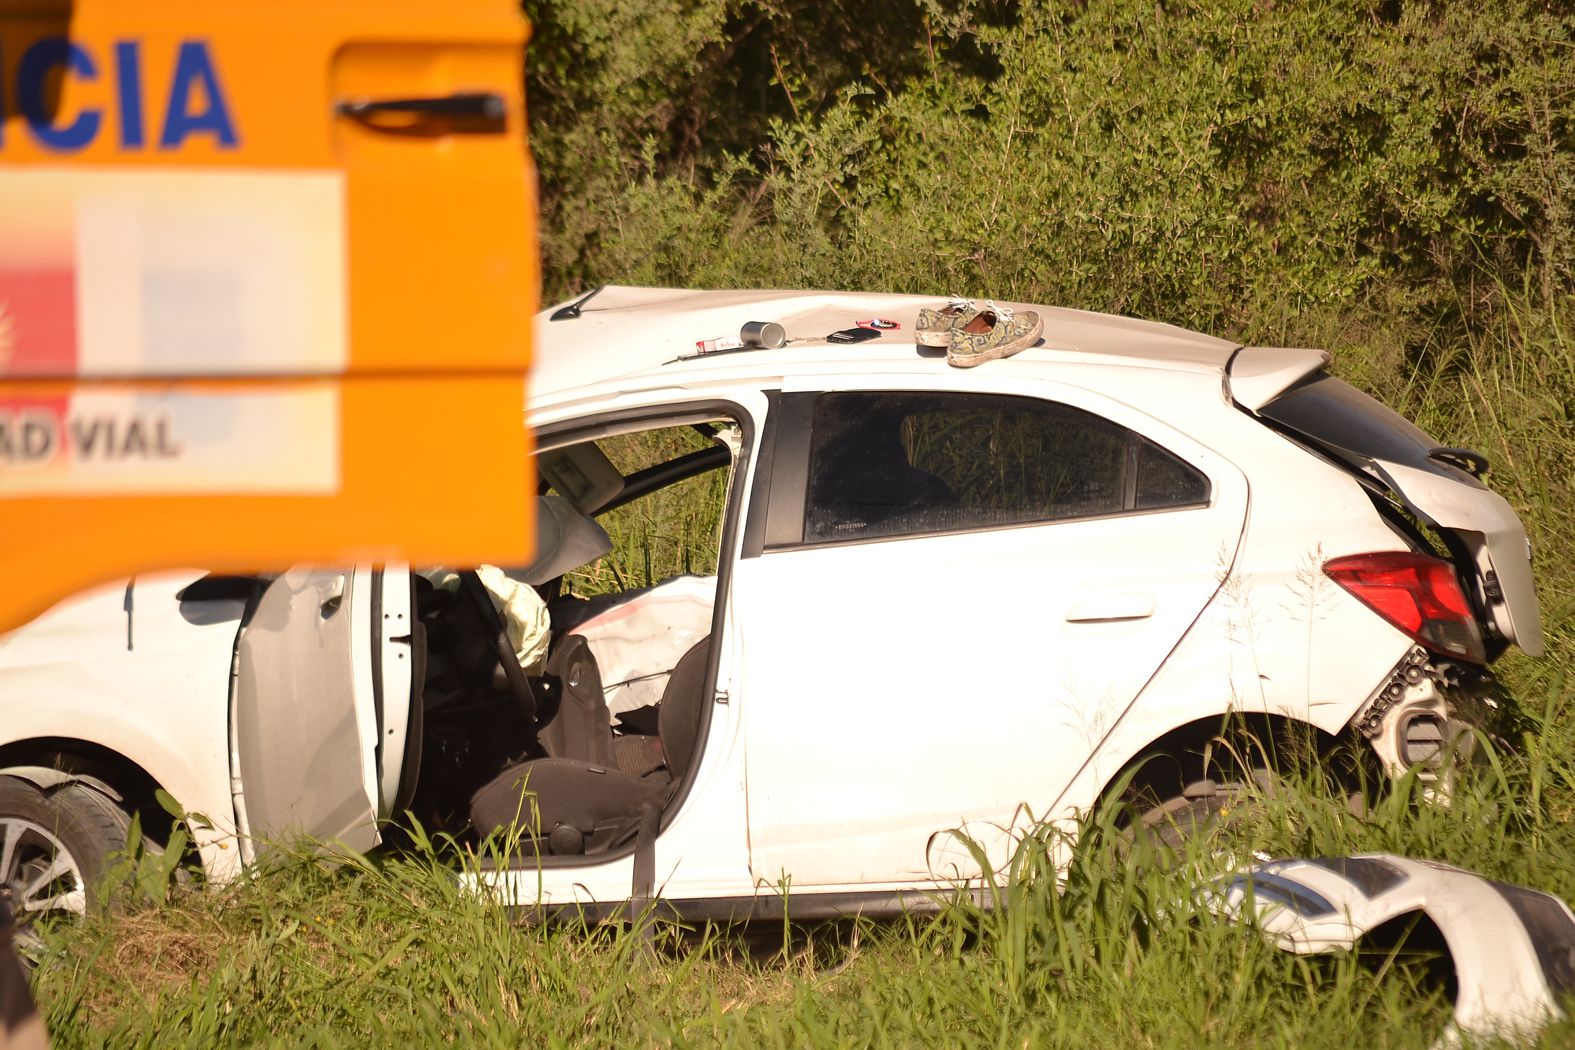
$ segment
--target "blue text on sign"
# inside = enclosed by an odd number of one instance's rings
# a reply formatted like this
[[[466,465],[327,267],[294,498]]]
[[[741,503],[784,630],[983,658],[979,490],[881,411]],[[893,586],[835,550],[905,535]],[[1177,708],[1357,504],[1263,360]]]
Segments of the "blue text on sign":
[[[121,148],[146,149],[150,131],[157,130],[157,149],[174,150],[194,136],[209,136],[219,148],[234,149],[239,142],[229,103],[206,40],[180,41],[168,91],[151,99],[162,103],[151,116],[147,111],[141,40],[118,40],[102,60],[86,47],[61,35],[39,38],[14,57],[7,52],[5,39],[0,39],[0,114],[14,105],[40,147],[57,152],[77,152],[94,142],[102,132],[105,112],[100,107],[86,106],[70,117],[49,113],[50,79],[56,75],[90,83],[108,79],[113,88],[112,104],[118,118]],[[0,121],[0,147],[4,146],[5,125]],[[162,119],[151,125],[150,116]]]

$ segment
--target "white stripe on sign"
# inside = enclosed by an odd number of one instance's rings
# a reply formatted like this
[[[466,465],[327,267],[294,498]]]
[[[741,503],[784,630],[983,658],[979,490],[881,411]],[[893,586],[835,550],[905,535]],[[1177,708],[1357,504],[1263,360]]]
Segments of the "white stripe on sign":
[[[336,493],[340,487],[339,395],[327,382],[285,391],[173,392],[88,391],[73,393],[65,403],[0,401],[0,498],[65,495],[170,495],[200,493],[321,495]]]
[[[0,171],[0,303],[8,302],[18,330],[9,368],[0,360],[0,373],[61,377],[342,375],[348,361],[344,180],[339,172],[254,172],[217,169],[165,171],[41,167]]]

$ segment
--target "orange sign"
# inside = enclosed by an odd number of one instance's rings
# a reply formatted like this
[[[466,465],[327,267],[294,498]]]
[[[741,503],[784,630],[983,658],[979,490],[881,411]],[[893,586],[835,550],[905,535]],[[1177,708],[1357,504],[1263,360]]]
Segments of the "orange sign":
[[[0,630],[88,584],[138,570],[185,565],[232,571],[365,557],[449,564],[528,560],[533,488],[522,402],[537,291],[534,197],[521,94],[525,26],[512,0],[384,0],[376,5],[302,0],[195,5],[177,0],[0,0],[0,564],[9,582],[0,592]]]

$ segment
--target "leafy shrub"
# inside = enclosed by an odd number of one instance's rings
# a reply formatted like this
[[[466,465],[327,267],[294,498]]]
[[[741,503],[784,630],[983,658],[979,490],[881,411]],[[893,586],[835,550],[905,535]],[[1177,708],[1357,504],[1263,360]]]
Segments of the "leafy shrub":
[[[605,0],[596,10],[536,5],[540,45],[532,54],[535,144],[542,161],[548,294],[610,280],[709,285],[828,286],[931,292],[954,290],[1139,314],[1252,338],[1295,329],[1295,320],[1328,307],[1366,309],[1428,327],[1461,306],[1455,289],[1478,286],[1482,266],[1512,282],[1529,271],[1543,300],[1566,288],[1573,272],[1569,206],[1575,169],[1570,143],[1575,61],[1567,10],[1511,0],[1474,5],[1395,2],[1280,4],[1261,0],[1034,2],[1011,5],[892,4],[886,28],[909,35],[875,48],[857,34],[827,42],[819,68],[794,62],[807,19],[792,5],[690,2],[668,19],[631,15],[621,0]],[[575,92],[565,88],[564,54],[584,55]],[[738,67],[732,60],[748,49],[773,56]],[[831,4],[824,22],[850,21],[845,5]]]

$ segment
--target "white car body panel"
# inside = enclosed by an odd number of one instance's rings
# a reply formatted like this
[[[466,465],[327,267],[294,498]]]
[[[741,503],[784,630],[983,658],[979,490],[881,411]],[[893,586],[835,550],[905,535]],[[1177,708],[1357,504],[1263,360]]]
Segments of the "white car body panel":
[[[227,703],[230,662],[240,610],[237,603],[204,603],[199,623],[185,620],[175,594],[202,574],[190,571],[145,576],[130,581],[131,600],[128,606],[126,580],[63,601],[27,625],[0,638],[0,698],[5,708],[0,723],[0,745],[21,745],[45,738],[81,741],[120,754],[135,763],[189,810],[208,819],[193,826],[193,837],[206,868],[220,877],[240,869],[228,788]]]
[[[234,697],[238,820],[246,834],[241,843],[247,861],[303,835],[362,851],[380,841],[375,825],[379,792],[374,761],[377,717],[372,705],[371,675],[370,566],[348,570],[291,569],[269,585],[241,637]]]
[[[739,564],[737,591],[746,664],[741,690],[746,708],[752,870],[758,881],[817,887],[889,882],[894,875],[922,884],[938,866],[967,867],[947,832],[967,823],[996,866],[1006,863],[1013,837],[1003,830],[1022,823],[1019,806],[1040,818],[1129,705],[1225,579],[1246,514],[1247,482],[1230,462],[1154,419],[1070,385],[980,378],[944,386],[1042,398],[1091,411],[1155,440],[1211,477],[1210,506],[771,552]],[[960,748],[952,724],[995,726],[988,747]],[[797,377],[785,389],[837,389],[834,377]],[[868,761],[874,748],[901,761]],[[992,571],[1003,564],[1015,566],[1009,581]],[[930,384],[910,382],[881,388],[924,389]],[[1195,716],[1218,710],[1210,697]]]
[[[789,371],[806,364],[828,373],[860,374],[888,350],[892,360],[913,367],[913,344],[899,341],[913,331],[920,309],[937,305],[934,297],[859,293],[770,291],[692,291],[652,288],[609,287],[589,299],[573,320],[550,321],[554,309],[541,312],[534,331],[536,352],[531,381],[532,406],[611,383],[615,390],[655,386],[655,382],[628,383],[631,378],[653,373],[681,383],[717,371],[741,371],[752,385],[784,363]],[[1005,302],[1008,307],[1037,310],[1044,319],[1048,346],[1017,354],[1017,360],[1102,361],[1114,356],[1140,365],[1220,372],[1238,344],[1172,326],[1132,318]],[[667,363],[695,352],[697,341],[735,333],[750,320],[773,320],[787,328],[789,339],[810,341],[808,346],[793,342],[783,349],[717,355],[673,369]],[[827,333],[850,326],[859,318],[890,318],[903,326],[893,341],[850,348],[814,344]],[[595,354],[578,352],[595,345]]]
[[[1293,384],[1323,369],[1331,361],[1328,352],[1314,349],[1246,347],[1237,352],[1230,362],[1229,381],[1232,398],[1245,409],[1256,411]]]
[[[375,751],[383,760],[374,764],[378,770],[378,815],[383,818],[396,817],[395,805],[404,772],[402,765],[413,720],[410,708],[413,670],[416,663],[412,650],[413,616],[409,570],[404,566],[387,566],[376,584],[379,588],[379,606],[368,614],[378,616],[377,634],[381,643],[372,658],[378,662],[380,688],[372,690],[382,707],[381,714],[374,712],[375,722],[382,730]]]
[[[1052,800],[1137,693],[1218,586],[1211,560],[1233,521],[1200,511],[1176,512],[768,554],[739,569],[741,635],[752,656],[741,689],[746,706],[752,870],[757,879],[815,886],[926,878],[931,840],[964,822],[1011,826],[1017,806]],[[1178,563],[1156,556],[1165,550],[1199,554],[1202,570],[1190,576],[1166,572]],[[961,747],[956,725],[995,727],[987,745]],[[985,573],[1002,558],[1021,567],[1011,581],[991,580]],[[1089,620],[1090,605],[1120,603],[1119,619]],[[1124,552],[1116,577],[1097,555]],[[837,607],[838,591],[858,596]],[[1046,557],[1045,548],[1067,550],[1062,557]],[[915,559],[934,575],[913,573]]]
[[[1492,882],[1478,875],[1435,862],[1382,854],[1312,860],[1284,859],[1254,865],[1226,883],[1213,907],[1224,916],[1251,917],[1252,924],[1281,949],[1303,955],[1354,949],[1363,938],[1386,924],[1420,912],[1432,920],[1444,938],[1458,985],[1453,1021],[1435,1045],[1441,1048],[1499,1040],[1519,1042],[1534,1038],[1549,1021],[1564,1017],[1558,999],[1570,991],[1575,943],[1575,917],[1563,901],[1539,891]]]
[[[1231,453],[1252,480],[1252,511],[1229,578],[1126,715],[1055,803],[1057,816],[1087,811],[1097,804],[1106,785],[1168,727],[1188,724],[1212,701],[1215,710],[1268,714],[1307,723],[1330,735],[1340,732],[1415,642],[1371,612],[1320,572],[1323,560],[1351,553],[1406,549],[1402,540],[1368,509],[1372,506],[1358,483],[1331,465],[1306,463],[1307,456],[1287,441],[1251,441],[1252,420],[1238,414],[1223,414],[1220,425],[1201,434]],[[1306,527],[1309,506],[1339,528],[1324,532]]]
[[[744,555],[762,457],[752,446],[732,478],[730,546],[723,550],[712,636],[715,691],[694,774],[653,845],[656,890],[669,901],[769,899],[782,885],[826,895],[930,890],[984,874],[948,830],[962,826],[984,844],[997,867],[1025,818],[1060,817],[1094,805],[1117,772],[1164,734],[1234,710],[1266,713],[1339,733],[1416,644],[1322,574],[1325,558],[1410,549],[1353,477],[1247,414],[1322,366],[1322,352],[1253,349],[1157,323],[1044,308],[1046,344],[965,372],[916,352],[910,334],[928,296],[608,289],[589,299],[574,320],[539,320],[528,416],[543,449],[707,413],[698,405],[734,405],[758,443],[768,426],[768,391],[947,390],[1039,397],[1076,406],[1148,437],[1210,477],[1208,506],[838,544],[790,546]],[[185,579],[136,581],[128,651],[124,585],[69,602],[0,642],[0,746],[46,737],[86,740],[119,753],[216,828],[197,832],[204,862],[217,879],[237,871],[236,824],[261,841],[301,832],[366,849],[407,785],[414,613],[404,568],[386,569],[374,621],[375,569],[361,565],[337,574],[295,570],[273,586],[241,640],[233,726],[228,703],[238,617],[210,624],[188,623],[173,595]],[[1397,473],[1394,481],[1443,526],[1475,533],[1511,595],[1500,627],[1530,652],[1541,645],[1529,575],[1508,555],[1525,534],[1507,505],[1491,493]],[[562,858],[466,875],[514,904],[621,902],[633,893],[634,860],[628,853]],[[696,344],[764,319],[786,326],[788,346],[690,359]],[[826,345],[823,336],[873,317],[902,325],[858,346]],[[341,576],[345,596],[324,616]]]

